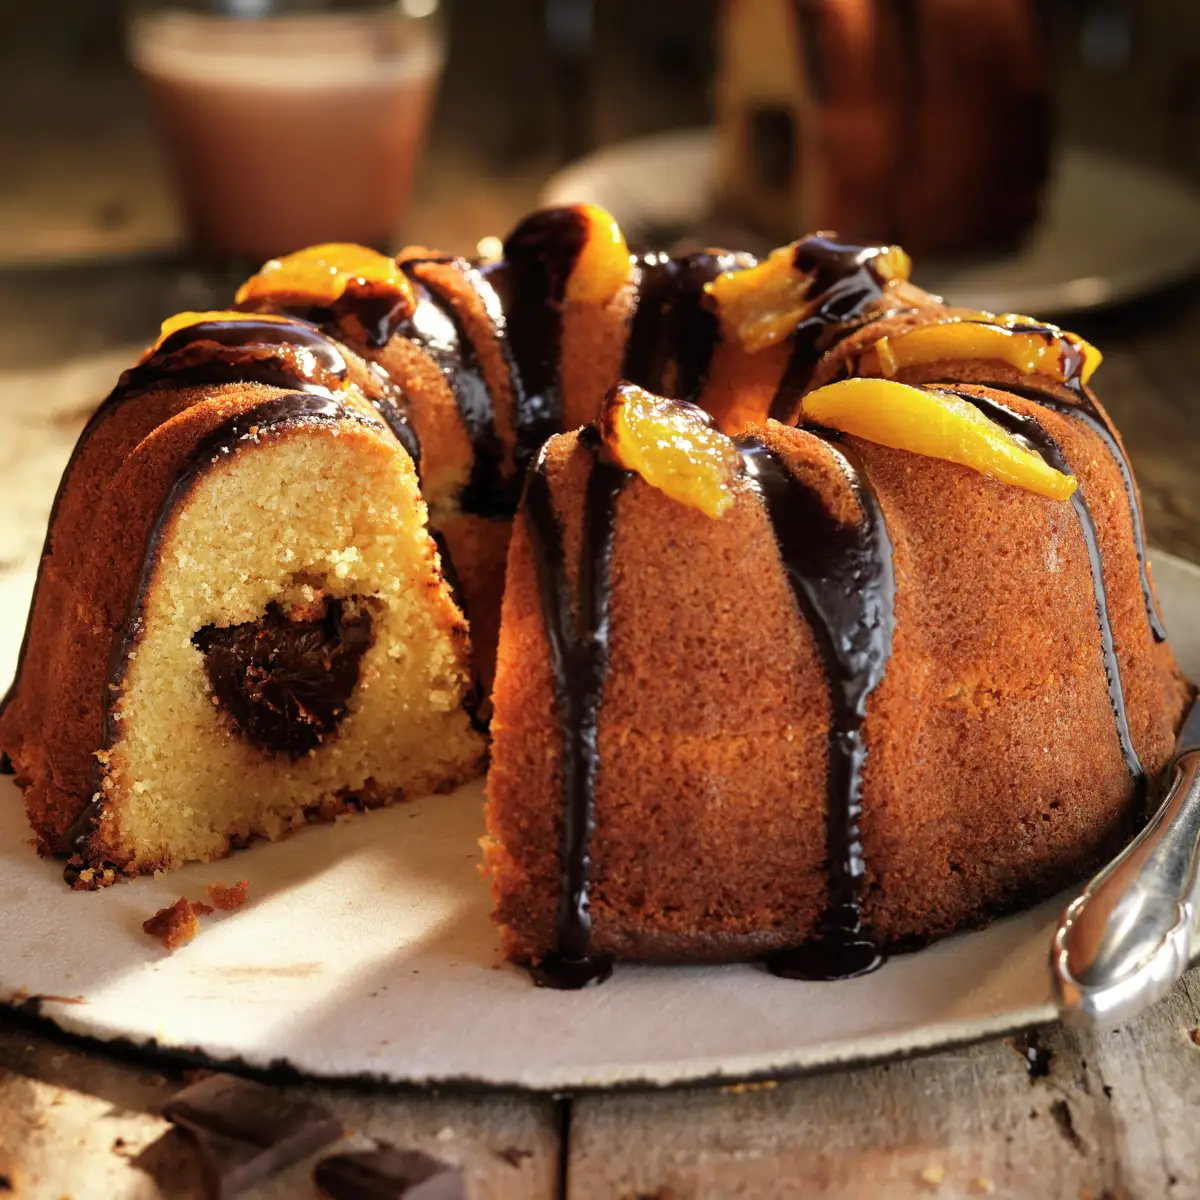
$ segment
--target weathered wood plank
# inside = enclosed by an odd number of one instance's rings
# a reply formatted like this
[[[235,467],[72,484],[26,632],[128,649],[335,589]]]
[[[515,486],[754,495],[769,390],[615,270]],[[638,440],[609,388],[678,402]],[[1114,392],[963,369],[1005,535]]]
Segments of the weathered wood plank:
[[[1194,1129],[1200,1093],[1200,1050],[1187,1035],[1197,1024],[1199,980],[1189,980],[1163,1005],[1129,1027],[1094,1037],[1054,1028],[1034,1039],[1034,1067],[1027,1063],[1022,1039],[1006,1039],[921,1059],[756,1088],[587,1098],[575,1104],[569,1138],[568,1184],[572,1200],[658,1196],[675,1200],[736,1195],[763,1197],[971,1197],[983,1195],[1080,1199],[1200,1196],[1200,1163]]]
[[[161,1073],[154,1068],[79,1049],[0,1019],[0,1173],[20,1200],[146,1200],[163,1196],[183,1200],[202,1197],[193,1152],[155,1111],[185,1080],[180,1072]],[[348,1130],[348,1140],[338,1148],[368,1147],[376,1140],[427,1151],[462,1168],[473,1199],[534,1200],[556,1196],[560,1169],[559,1106],[549,1099],[514,1097],[445,1098],[361,1093],[312,1085],[283,1089],[336,1111]],[[313,1162],[333,1150],[328,1148],[245,1195],[254,1200],[317,1195],[310,1181]]]

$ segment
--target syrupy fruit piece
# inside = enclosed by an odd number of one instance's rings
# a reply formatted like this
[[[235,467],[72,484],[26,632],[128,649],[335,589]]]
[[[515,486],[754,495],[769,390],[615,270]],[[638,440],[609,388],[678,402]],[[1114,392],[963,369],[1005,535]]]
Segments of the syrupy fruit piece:
[[[740,457],[733,441],[718,430],[709,414],[693,404],[661,398],[633,384],[622,384],[609,391],[597,422],[603,445],[618,465],[641,476],[646,482],[680,503],[697,509],[710,518],[720,518],[734,502],[733,485],[739,474]]]
[[[272,308],[300,305],[318,307],[331,307],[349,291],[368,290],[373,296],[392,295],[398,303],[405,302],[410,313],[416,305],[412,285],[396,260],[369,248],[352,243],[326,243],[308,247],[281,258],[270,260],[238,290],[235,301],[239,306],[254,307],[265,305]]]
[[[1102,354],[1084,339],[1053,326],[1042,325],[1014,315],[998,316],[980,313],[977,318],[960,318],[916,327],[893,336],[880,338],[864,356],[863,366],[869,370],[876,367],[884,376],[893,376],[905,367],[946,360],[992,359],[1002,361],[1024,374],[1041,374],[1063,384],[1076,379],[1086,384],[1102,360]]]
[[[606,304],[629,281],[633,267],[633,261],[624,237],[615,219],[605,210],[594,205],[578,205],[577,211],[584,226],[583,243],[567,281],[564,298],[572,302]]]
[[[1068,500],[1078,485],[1074,478],[1049,466],[1044,460],[962,398],[935,388],[922,388],[876,378],[854,378],[833,383],[809,393],[802,402],[802,421],[847,433],[875,443],[963,465],[993,479],[1056,500]]]
[[[207,626],[193,634],[191,641],[204,655],[214,706],[224,713],[236,733],[265,750],[296,758],[316,748],[334,732],[346,715],[347,705],[359,678],[361,660],[371,643],[371,615],[360,603],[326,598],[312,617],[307,612],[288,615],[277,603],[271,602],[260,620],[227,627]]]
[[[817,273],[806,271],[797,265],[798,251],[805,243],[797,242],[775,250],[762,263],[748,269],[723,273],[705,288],[717,310],[725,335],[735,339],[750,353],[756,353],[787,338],[819,303],[822,294]],[[857,267],[867,263],[882,287],[903,284],[909,278],[910,259],[899,246],[860,247],[854,261]]]

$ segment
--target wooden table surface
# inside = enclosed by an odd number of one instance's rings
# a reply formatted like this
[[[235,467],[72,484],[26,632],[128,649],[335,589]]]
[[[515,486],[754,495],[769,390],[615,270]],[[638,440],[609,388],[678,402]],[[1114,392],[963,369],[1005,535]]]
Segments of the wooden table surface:
[[[1148,1198],[1200,1196],[1200,976],[1190,976],[1161,1006],[1125,1027],[1090,1036],[1056,1028],[907,1061],[764,1085],[559,1099],[518,1095],[429,1097],[286,1085],[335,1109],[355,1136],[423,1148],[463,1167],[472,1197],[658,1198],[807,1196]],[[174,231],[152,155],[131,156],[146,172],[114,173],[83,141],[77,151],[94,159],[93,189],[63,189],[54,160],[32,160],[19,211],[42,205],[45,219],[73,232],[76,262],[51,265],[29,251],[38,223],[22,231],[0,219],[0,299],[0,571],[34,563],[55,481],[83,419],[161,316],[173,309],[210,307],[236,282],[150,246],[169,246]],[[47,1200],[201,1195],[197,1166],[155,1110],[186,1079],[180,1069],[71,1041],[25,1017],[0,1016],[0,1193]],[[1200,561],[1200,288],[1192,287],[1076,324],[1107,353],[1097,387],[1124,434],[1140,479],[1150,540],[1163,548]],[[461,251],[480,233],[501,231],[533,201],[544,164],[534,162],[489,182],[467,177],[464,163],[434,156],[411,225],[427,239]],[[251,1194],[264,1197],[316,1195],[304,1162]],[[99,259],[116,210],[120,235]]]

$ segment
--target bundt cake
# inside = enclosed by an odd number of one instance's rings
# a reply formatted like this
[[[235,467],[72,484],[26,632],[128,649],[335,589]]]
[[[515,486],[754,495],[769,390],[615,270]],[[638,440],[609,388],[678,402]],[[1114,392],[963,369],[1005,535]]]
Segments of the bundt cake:
[[[76,876],[173,864],[347,806],[450,785],[482,768],[462,616],[443,574],[462,578],[478,657],[495,659],[484,856],[505,951],[550,986],[578,986],[604,977],[614,960],[707,961],[766,957],[778,973],[823,978],[870,970],[884,952],[987,919],[1068,883],[1113,848],[1145,811],[1191,691],[1166,645],[1145,557],[1137,492],[1120,440],[1088,385],[1101,356],[1081,338],[1029,319],[954,309],[910,284],[905,252],[813,235],[769,255],[632,253],[607,213],[584,206],[536,212],[510,233],[497,260],[470,262],[411,249],[392,260],[355,246],[318,246],[269,264],[238,293],[238,312],[179,316],[88,425],[59,491],[17,682],[0,717],[0,746],[12,756],[43,850],[76,854]]]
[[[907,282],[908,257],[895,248],[849,246],[815,235],[752,267],[734,263],[702,289],[709,336],[684,343],[655,385],[711,413],[617,388],[592,427],[550,438],[532,468],[512,539],[495,685],[486,854],[505,949],[547,985],[573,987],[605,977],[613,960],[714,961],[767,956],[778,973],[823,978],[870,970],[888,945],[915,943],[983,920],[1064,887],[1111,851],[1142,816],[1191,692],[1165,642],[1145,561],[1138,496],[1119,438],[1087,385],[1100,354],[1077,337],[1027,319],[951,309]],[[717,471],[719,503],[695,495],[707,470]],[[707,361],[699,388],[680,362]]]
[[[1047,171],[1051,124],[1048,76],[1038,15],[1031,0],[723,0],[719,25],[720,64],[716,89],[719,202],[781,240],[811,229],[834,228],[850,240],[894,239],[918,255],[936,255],[983,250],[1012,243],[1034,221]]]
[[[17,677],[0,715],[0,739],[23,785],[29,818],[44,852],[69,855],[68,877],[81,886],[222,854],[255,835],[278,837],[306,818],[452,787],[479,772],[485,746],[469,715],[469,649],[465,622],[442,576],[410,456],[379,415],[398,423],[396,391],[387,378],[307,324],[235,313],[196,313],[173,318],[158,345],[124,377],[86,426],[67,469],[54,507]]]

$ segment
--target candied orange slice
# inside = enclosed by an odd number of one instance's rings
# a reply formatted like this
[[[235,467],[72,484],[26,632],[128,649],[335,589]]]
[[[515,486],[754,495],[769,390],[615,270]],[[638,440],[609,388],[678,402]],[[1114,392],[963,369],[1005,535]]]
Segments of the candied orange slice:
[[[281,304],[301,302],[318,306],[327,306],[335,303],[352,283],[394,293],[407,301],[410,307],[414,304],[412,286],[395,260],[367,247],[352,243],[326,243],[308,247],[281,258],[270,260],[238,290],[236,301],[239,305],[259,301]]]
[[[584,243],[568,278],[565,295],[568,300],[585,303],[604,304],[611,300],[631,277],[632,259],[625,239],[615,219],[605,209],[585,203],[576,207],[585,224]]]
[[[753,267],[722,273],[704,289],[715,301],[723,330],[737,339],[749,353],[756,353],[786,338],[810,309],[809,295],[813,280],[796,269],[793,263],[794,245],[773,250],[766,260]]]
[[[890,377],[904,367],[948,359],[998,359],[1026,374],[1038,373],[1064,383],[1074,372],[1072,362],[1079,359],[1078,374],[1086,384],[1102,360],[1102,354],[1084,339],[1051,326],[1037,324],[1015,316],[992,317],[981,313],[982,320],[958,319],[921,326],[877,341],[873,346],[881,371]]]
[[[811,313],[820,293],[814,293],[815,276],[795,266],[796,253],[803,241],[773,250],[766,260],[753,267],[723,273],[705,287],[706,293],[714,299],[724,332],[729,336],[736,338],[749,353],[756,353],[788,337],[800,321]],[[881,285],[902,284],[909,278],[910,262],[907,253],[897,245],[861,249],[857,262],[868,263]]]
[[[275,321],[286,324],[288,317],[229,310],[212,310],[210,311],[186,311],[175,314],[162,322],[159,335],[152,349],[157,349],[166,339],[179,330],[199,324],[213,322],[244,321]]]
[[[602,408],[598,423],[603,443],[619,465],[640,475],[646,482],[682,504],[693,507],[713,519],[721,517],[734,502],[733,485],[740,469],[740,457],[733,442],[715,428],[711,419],[702,409],[690,403],[665,399],[632,384],[621,384],[610,391]]]
[[[1068,499],[1077,487],[1076,479],[1053,468],[961,397],[941,390],[920,388],[877,378],[854,378],[837,382],[813,391],[802,399],[802,418],[889,447],[958,463],[991,478],[1054,499]]]

